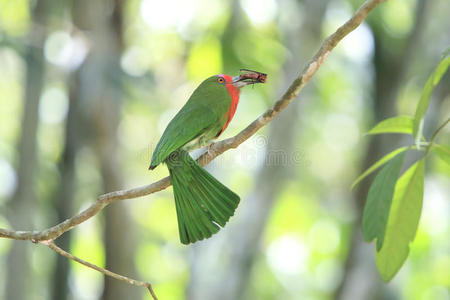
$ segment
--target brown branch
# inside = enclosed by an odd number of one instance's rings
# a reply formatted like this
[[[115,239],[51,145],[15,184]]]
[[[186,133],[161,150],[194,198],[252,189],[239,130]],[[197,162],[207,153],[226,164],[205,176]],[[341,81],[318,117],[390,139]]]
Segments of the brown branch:
[[[149,291],[154,300],[158,300],[154,292],[150,283],[136,280],[113,272],[83,260],[67,252],[59,247],[51,240],[38,242],[47,246],[54,251],[60,255],[72,260],[83,265],[95,270],[105,275],[125,282],[131,285],[146,287]]]
[[[379,4],[387,0],[368,0],[363,4],[347,22],[337,29],[334,33],[324,40],[320,48],[303,70],[299,77],[295,79],[283,96],[270,108],[238,134],[228,139],[212,144],[207,152],[198,158],[198,162],[203,166],[209,163],[215,158],[230,149],[237,147],[256,133],[261,128],[271,121],[274,118],[298,95],[305,85],[318,70],[328,55],[344,37],[358,27],[371,11]],[[0,237],[21,240],[30,240],[37,241],[54,240],[65,232],[94,216],[109,204],[120,200],[136,198],[158,192],[170,186],[170,178],[166,177],[151,184],[131,189],[112,192],[99,196],[98,200],[85,210],[71,218],[50,228],[40,231],[19,231],[4,229],[0,228]]]

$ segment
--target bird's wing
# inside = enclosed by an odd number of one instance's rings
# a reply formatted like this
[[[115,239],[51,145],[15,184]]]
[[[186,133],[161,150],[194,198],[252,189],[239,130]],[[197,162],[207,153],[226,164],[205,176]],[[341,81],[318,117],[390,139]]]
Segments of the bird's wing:
[[[166,159],[169,154],[183,146],[201,135],[210,127],[216,124],[220,119],[214,111],[208,106],[200,104],[195,104],[197,105],[184,106],[170,122],[157,145],[152,157],[150,169],[154,168],[159,164]]]

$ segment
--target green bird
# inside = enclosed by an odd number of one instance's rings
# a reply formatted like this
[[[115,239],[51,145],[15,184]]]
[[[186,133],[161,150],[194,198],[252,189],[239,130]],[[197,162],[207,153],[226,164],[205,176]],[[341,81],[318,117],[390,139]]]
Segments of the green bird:
[[[181,243],[188,244],[207,238],[219,231],[234,213],[240,201],[239,196],[217,180],[202,167],[189,155],[188,151],[205,146],[212,140],[220,136],[227,127],[234,115],[239,101],[240,88],[247,85],[266,81],[266,74],[243,69],[244,73],[234,77],[222,74],[210,77],[201,83],[193,93],[187,102],[169,123],[157,145],[152,157],[149,169],[153,169],[163,162],[167,165],[173,187],[178,222],[179,234]]]

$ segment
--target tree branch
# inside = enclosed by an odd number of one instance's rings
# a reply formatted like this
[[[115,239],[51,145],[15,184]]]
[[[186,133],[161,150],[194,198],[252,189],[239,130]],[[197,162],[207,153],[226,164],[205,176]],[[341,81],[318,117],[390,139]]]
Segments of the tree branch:
[[[131,285],[146,287],[149,291],[154,300],[158,300],[154,292],[150,283],[136,280],[130,278],[113,272],[83,260],[65,251],[59,247],[55,244],[54,244],[53,240],[48,240],[38,242],[47,246],[54,251],[60,255],[86,266],[99,272],[105,275],[125,282]]]
[[[277,116],[299,93],[305,85],[318,70],[328,55],[344,37],[358,27],[371,11],[379,4],[387,0],[368,0],[363,4],[347,22],[337,29],[334,33],[324,40],[320,48],[315,55],[308,63],[298,78],[296,78],[281,98],[270,108],[238,134],[235,136],[219,142],[213,143],[210,147],[209,151],[200,156],[197,161],[203,166],[207,164],[227,150],[237,147],[256,133],[261,128]],[[158,192],[165,189],[171,185],[169,176],[151,184],[131,189],[112,192],[99,196],[98,200],[85,210],[71,218],[59,224],[47,229],[40,231],[19,231],[4,229],[0,228],[0,237],[21,240],[43,241],[56,239],[65,232],[69,230],[99,213],[103,208],[112,203],[121,200],[136,198]]]
[[[328,55],[345,36],[358,27],[371,11],[379,4],[387,0],[368,0],[363,4],[347,22],[340,27],[322,43],[321,47],[284,94],[274,105],[234,137],[215,143],[211,145],[209,151],[198,158],[198,162],[203,166],[207,164],[215,158],[230,149],[237,147],[256,133],[261,128],[267,124],[279,114],[299,93],[320,67]],[[34,242],[39,242],[46,245],[59,254],[96,270],[104,274],[129,283],[135,285],[142,286],[146,286],[152,294],[154,300],[156,298],[151,288],[150,284],[143,282],[130,279],[126,277],[109,271],[84,261],[66,252],[54,244],[53,240],[57,238],[65,232],[80,224],[99,213],[103,208],[112,203],[120,200],[136,198],[154,193],[162,190],[170,186],[170,178],[167,177],[148,185],[131,189],[112,192],[99,196],[98,200],[86,209],[73,217],[62,222],[50,228],[40,231],[17,231],[0,228],[0,237],[18,240],[30,240]]]

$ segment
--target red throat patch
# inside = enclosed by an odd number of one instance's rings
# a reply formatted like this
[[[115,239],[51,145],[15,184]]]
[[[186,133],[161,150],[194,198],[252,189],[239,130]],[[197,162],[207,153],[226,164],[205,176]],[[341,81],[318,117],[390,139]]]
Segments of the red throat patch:
[[[228,118],[221,131],[217,134],[216,138],[222,134],[225,130],[232,119],[236,111],[239,100],[240,94],[240,89],[235,87],[234,85],[230,83],[232,81],[232,77],[228,75],[218,75],[222,77],[226,80],[226,87],[231,97],[231,101],[229,111],[227,112],[227,116]]]

